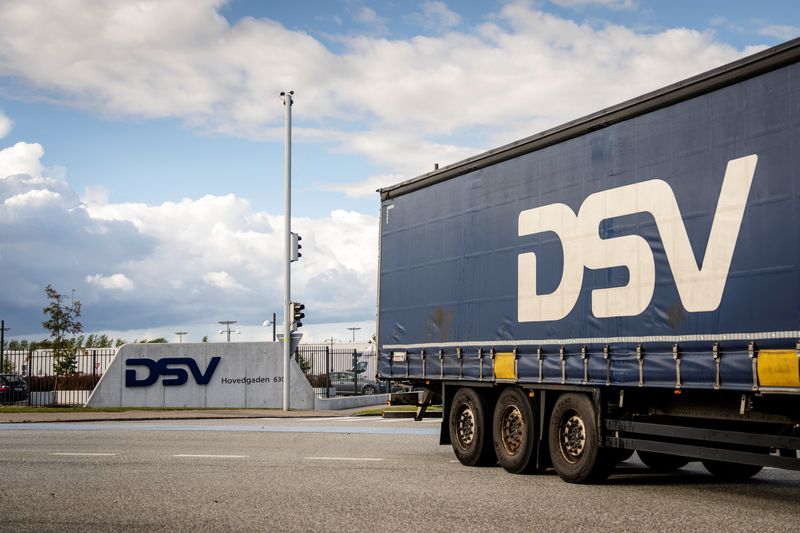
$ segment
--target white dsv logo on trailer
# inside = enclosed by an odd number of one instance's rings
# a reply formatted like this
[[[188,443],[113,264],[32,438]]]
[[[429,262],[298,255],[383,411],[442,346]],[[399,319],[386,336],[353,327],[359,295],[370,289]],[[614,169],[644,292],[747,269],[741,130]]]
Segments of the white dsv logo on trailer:
[[[654,218],[683,306],[690,312],[714,311],[720,304],[757,162],[757,155],[750,155],[728,162],[705,253],[700,268],[694,255],[674,193],[666,181],[655,179],[595,193],[586,198],[576,215],[568,205],[557,203],[520,212],[518,222],[518,236],[525,236],[545,232],[554,232],[561,241],[564,267],[559,285],[551,294],[538,294],[536,286],[536,255],[532,251],[518,255],[518,321],[535,322],[563,319],[576,304],[583,282],[584,266],[590,269],[625,267],[629,270],[629,281],[623,286],[591,290],[592,314],[598,318],[634,316],[643,312],[650,304],[655,286],[655,269],[653,253],[645,239],[637,235],[600,239],[599,226],[603,220],[638,213],[650,213]]]

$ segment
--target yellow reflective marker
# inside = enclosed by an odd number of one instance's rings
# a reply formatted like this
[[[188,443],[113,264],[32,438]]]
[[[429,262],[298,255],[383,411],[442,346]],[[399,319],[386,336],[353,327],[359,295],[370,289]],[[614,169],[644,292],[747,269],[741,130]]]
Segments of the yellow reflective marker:
[[[800,362],[797,350],[760,350],[758,353],[758,373],[759,385],[767,387],[800,387]]]
[[[496,353],[495,355],[494,368],[495,378],[498,379],[516,380],[515,355],[513,352],[506,352],[504,353]]]

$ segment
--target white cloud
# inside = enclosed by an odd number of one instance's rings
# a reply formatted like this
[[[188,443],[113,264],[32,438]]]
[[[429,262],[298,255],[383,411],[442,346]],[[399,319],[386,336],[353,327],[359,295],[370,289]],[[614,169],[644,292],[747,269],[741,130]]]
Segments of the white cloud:
[[[84,190],[84,192],[81,196],[81,201],[86,204],[93,205],[100,205],[108,203],[110,192],[108,188],[101,186],[87,186]]]
[[[359,198],[374,197],[377,190],[400,182],[408,177],[394,174],[392,175],[378,175],[372,176],[366,180],[362,181],[347,183],[339,183],[327,184],[323,187],[327,190],[340,192],[351,198]]]
[[[433,0],[426,0],[420,5],[421,11],[410,16],[409,19],[413,22],[426,29],[431,31],[442,32],[450,30],[461,23],[461,18],[459,14],[449,9],[445,2]]]
[[[386,18],[378,16],[375,10],[369,7],[363,6],[357,10],[354,16],[354,20],[361,23],[378,27],[385,30],[385,25],[388,21]]]
[[[179,314],[184,307],[189,307],[196,318],[200,315],[212,318],[219,313],[255,320],[281,308],[283,267],[282,217],[253,211],[249,203],[233,195],[189,199],[152,206],[141,204],[118,204],[91,205],[86,208],[94,219],[130,222],[143,235],[154,239],[157,244],[151,254],[130,259],[128,274],[135,279],[140,292],[169,307]],[[303,258],[293,265],[293,292],[308,306],[309,321],[344,319],[353,316],[369,316],[374,308],[377,247],[377,218],[353,212],[334,211],[326,218],[294,218],[293,228],[303,236]]]
[[[11,130],[13,126],[13,121],[4,114],[2,110],[0,110],[0,138],[6,137]]]
[[[51,283],[62,292],[74,288],[84,305],[84,326],[93,331],[147,328],[157,324],[210,323],[225,317],[256,325],[281,308],[283,285],[282,217],[254,210],[247,201],[234,195],[210,196],[152,205],[133,203],[109,203],[105,197],[95,202],[82,201],[63,181],[18,174],[0,178],[0,264],[6,284],[16,289],[0,301],[0,313],[17,316],[16,332],[39,331],[44,285]],[[293,265],[293,294],[307,305],[307,323],[361,321],[374,315],[377,262],[377,218],[350,211],[337,210],[319,218],[295,218],[292,225],[303,237],[303,258]],[[41,169],[34,156],[23,167]]]
[[[128,277],[123,274],[114,274],[110,276],[104,276],[99,274],[85,276],[86,282],[105,290],[117,290],[127,292],[134,290],[135,286],[133,282]]]
[[[716,41],[713,33],[682,29],[642,33],[616,24],[582,24],[546,13],[521,0],[507,2],[487,23],[437,35],[394,40],[375,36],[338,36],[336,52],[305,32],[290,30],[272,20],[245,18],[232,25],[219,14],[221,0],[121,3],[111,0],[41,1],[11,0],[0,4],[0,73],[22,80],[33,90],[55,100],[113,115],[181,118],[195,128],[258,138],[280,138],[283,117],[277,94],[288,87],[295,89],[298,136],[307,131],[309,140],[330,139],[336,149],[365,154],[382,166],[381,172],[411,176],[492,146],[497,141],[511,141],[510,132],[531,134],[740,57],[744,52]],[[452,30],[460,20],[443,2],[428,1],[420,8]],[[587,5],[591,2],[613,8],[635,7],[631,0],[558,0],[563,5]],[[365,23],[380,24],[386,22],[372,9],[364,6],[356,15]],[[70,43],[66,46],[41,47],[42,42]]]
[[[550,0],[551,3],[563,7],[572,9],[581,8],[589,6],[594,6],[608,8],[614,10],[634,10],[637,6],[636,0]]]
[[[3,202],[3,206],[9,209],[21,209],[41,207],[58,203],[61,199],[61,195],[57,192],[41,189],[35,189],[6,198]]]
[[[10,176],[20,174],[25,174],[37,179],[42,176],[43,166],[40,160],[44,154],[44,149],[39,143],[32,143],[18,142],[13,146],[0,150],[0,179]]]
[[[759,25],[758,34],[782,40],[789,40],[800,36],[800,27],[788,25],[773,24],[769,24],[764,21],[756,21]]]
[[[203,276],[203,280],[210,285],[222,289],[245,289],[245,287],[235,280],[231,275],[224,271],[218,272],[209,272]]]

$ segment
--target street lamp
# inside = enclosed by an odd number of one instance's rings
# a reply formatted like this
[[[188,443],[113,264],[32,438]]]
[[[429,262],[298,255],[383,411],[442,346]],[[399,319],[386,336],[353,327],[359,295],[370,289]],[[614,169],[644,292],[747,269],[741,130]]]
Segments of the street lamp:
[[[273,342],[276,342],[276,313],[272,313],[272,320],[270,321],[265,321],[261,324],[264,326],[272,326],[272,338]]]
[[[240,331],[232,331],[230,327],[231,325],[236,323],[238,321],[227,320],[219,321],[220,324],[225,326],[226,329],[218,331],[219,334],[227,334],[227,342],[230,342],[230,337],[231,333],[240,334]]]
[[[284,311],[283,338],[283,411],[288,411],[290,407],[290,368],[289,361],[290,357],[291,321],[292,308],[291,295],[291,269],[293,242],[291,227],[291,113],[293,102],[293,91],[285,91],[280,94],[285,110],[285,179],[284,201],[285,205],[284,216],[284,296],[283,307]]]
[[[174,332],[174,334],[179,336],[179,343],[182,343],[182,339],[184,335],[188,334],[188,332],[184,331],[177,331],[179,332]]]
[[[324,338],[323,343],[329,343],[331,348],[332,348],[334,343],[337,342],[341,342],[340,340],[332,337],[331,338],[325,339]]]
[[[359,327],[349,327],[345,329],[352,331],[352,341],[354,344],[355,340],[355,333],[356,331],[362,329]]]

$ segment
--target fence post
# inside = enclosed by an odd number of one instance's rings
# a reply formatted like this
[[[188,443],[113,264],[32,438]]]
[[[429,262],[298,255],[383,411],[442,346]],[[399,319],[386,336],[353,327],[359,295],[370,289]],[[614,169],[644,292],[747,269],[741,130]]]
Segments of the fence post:
[[[326,344],[325,349],[325,397],[328,398],[330,397],[330,385],[331,387],[330,378],[330,362],[329,358],[330,358],[329,348]]]
[[[96,372],[97,368],[96,359],[97,354],[95,349],[93,349],[92,352],[92,389],[96,388],[97,383]]]
[[[31,404],[32,388],[32,383],[31,379],[32,375],[33,357],[33,349],[29,347],[28,354],[28,380],[27,384],[28,386],[28,405],[30,408]]]
[[[358,358],[356,349],[354,347],[352,355],[352,365],[354,384],[354,396],[359,394],[357,383],[358,383]]]
[[[0,320],[0,373],[4,372],[4,347],[5,349],[4,333],[6,329],[5,327],[4,320]]]

